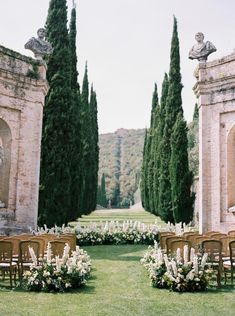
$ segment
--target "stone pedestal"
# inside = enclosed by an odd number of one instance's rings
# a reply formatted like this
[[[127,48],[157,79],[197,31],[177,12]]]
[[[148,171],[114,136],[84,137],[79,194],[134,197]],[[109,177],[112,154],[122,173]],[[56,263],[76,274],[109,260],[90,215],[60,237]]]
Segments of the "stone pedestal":
[[[38,201],[40,158],[40,151],[43,109],[44,100],[48,90],[48,85],[46,79],[46,68],[44,64],[35,60],[0,46],[0,144],[2,144],[4,155],[3,162],[0,166],[0,200],[5,203],[5,208],[0,207],[0,233],[12,233],[18,231],[27,231],[30,227],[34,228],[37,222]]]
[[[200,63],[196,74],[198,82],[194,88],[196,94],[199,99],[199,229],[201,233],[211,230],[221,231],[226,232],[235,228],[235,53],[221,59],[206,63]]]

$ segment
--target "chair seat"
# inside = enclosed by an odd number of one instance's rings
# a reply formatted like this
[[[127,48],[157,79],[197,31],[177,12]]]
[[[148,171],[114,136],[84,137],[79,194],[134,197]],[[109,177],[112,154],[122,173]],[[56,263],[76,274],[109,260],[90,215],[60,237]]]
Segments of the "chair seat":
[[[10,267],[10,263],[0,263],[0,269],[1,267],[4,268]],[[16,266],[18,264],[16,262],[12,262],[11,264],[12,266]]]
[[[223,263],[224,267],[231,267],[231,263],[229,259],[228,261],[226,261]],[[233,267],[235,267],[235,262],[233,262]]]

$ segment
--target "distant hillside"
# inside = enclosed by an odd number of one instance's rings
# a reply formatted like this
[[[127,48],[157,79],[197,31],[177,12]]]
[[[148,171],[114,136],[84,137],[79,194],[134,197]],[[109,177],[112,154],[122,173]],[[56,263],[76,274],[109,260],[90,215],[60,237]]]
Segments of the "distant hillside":
[[[112,207],[125,207],[135,203],[134,195],[137,190],[139,181],[142,162],[142,156],[144,141],[145,129],[127,130],[129,129],[118,129],[115,133],[99,134],[99,145],[100,149],[99,164],[99,180],[104,172],[106,177],[106,185],[107,197],[111,202]]]

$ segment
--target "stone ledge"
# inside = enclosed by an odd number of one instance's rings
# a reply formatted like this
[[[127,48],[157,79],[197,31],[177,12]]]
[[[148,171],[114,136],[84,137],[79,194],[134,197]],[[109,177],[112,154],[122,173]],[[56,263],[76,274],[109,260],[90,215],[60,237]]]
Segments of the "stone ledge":
[[[40,62],[36,60],[31,57],[23,55],[17,52],[5,47],[1,45],[0,46],[0,53],[4,53],[2,54],[7,55],[14,58],[14,59],[18,59],[25,62],[30,64],[34,64],[39,66],[41,64]]]

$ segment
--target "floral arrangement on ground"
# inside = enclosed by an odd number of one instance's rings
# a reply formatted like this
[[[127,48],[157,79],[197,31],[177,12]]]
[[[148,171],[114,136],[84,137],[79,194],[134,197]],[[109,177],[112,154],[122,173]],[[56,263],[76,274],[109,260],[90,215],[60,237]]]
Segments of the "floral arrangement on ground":
[[[76,246],[76,251],[72,252],[70,257],[70,248],[68,244],[66,244],[62,258],[57,257],[53,258],[52,255],[50,243],[49,242],[47,248],[46,257],[40,262],[38,262],[35,254],[33,249],[29,247],[30,254],[33,262],[29,271],[24,272],[23,279],[20,286],[27,290],[32,291],[55,292],[64,292],[69,290],[78,288],[82,286],[86,283],[90,273],[91,269],[91,261],[89,256],[86,251],[85,251],[78,246]]]
[[[44,227],[38,227],[37,231],[33,231],[31,232],[37,235],[47,233],[53,233],[59,235],[62,233],[66,233],[70,232],[77,234],[77,244],[80,246],[94,245],[111,244],[142,244],[153,245],[154,241],[158,241],[159,237],[159,230],[157,225],[153,224],[147,225],[141,222],[129,220],[121,222],[117,221],[111,221],[101,222],[98,224],[94,222],[89,223],[86,227],[82,227],[79,221],[76,227],[68,227],[64,226],[60,227],[56,226],[49,229],[44,224]]]
[[[213,270],[207,262],[208,255],[205,253],[201,256],[195,255],[195,250],[191,247],[190,255],[189,257],[188,246],[184,246],[183,254],[181,257],[181,250],[178,248],[176,256],[170,257],[163,253],[160,247],[155,243],[154,247],[150,246],[144,256],[141,260],[141,264],[147,269],[152,286],[158,288],[165,288],[179,292],[186,292],[205,291],[208,287],[210,279],[212,278]]]

